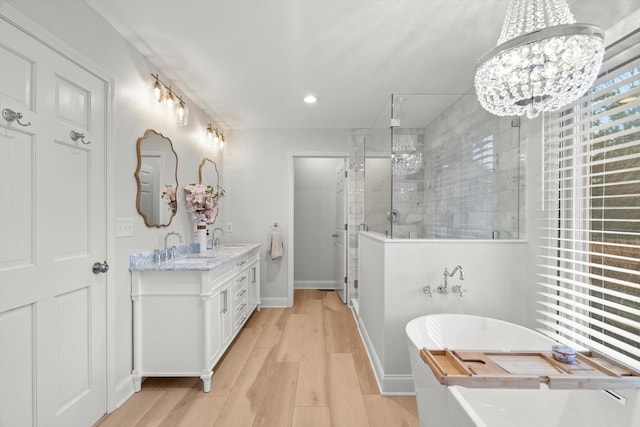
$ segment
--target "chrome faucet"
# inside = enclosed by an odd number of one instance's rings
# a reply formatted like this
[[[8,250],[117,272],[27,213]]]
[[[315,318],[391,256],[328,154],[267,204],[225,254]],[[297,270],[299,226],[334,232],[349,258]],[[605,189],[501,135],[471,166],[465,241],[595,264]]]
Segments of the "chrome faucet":
[[[464,276],[463,269],[461,265],[457,265],[451,273],[449,273],[447,268],[445,266],[444,275],[444,282],[446,287],[447,285],[447,278],[455,275],[455,273],[459,271],[460,275],[460,280],[464,280]]]
[[[174,235],[175,235],[178,237],[180,245],[182,242],[182,236],[177,232],[173,231],[166,234],[164,240],[164,248],[167,249],[167,243],[169,236]]]
[[[169,236],[174,235],[178,237],[180,245],[182,242],[182,236],[177,232],[173,231],[166,234],[164,240],[164,250],[163,248],[164,257],[160,256],[165,260],[169,260],[174,258],[175,256],[175,246],[170,247],[172,248],[167,248],[167,244]]]
[[[215,237],[215,232],[219,230],[222,234],[223,235],[224,235],[224,231],[222,228],[218,227],[217,227],[213,229],[212,233],[213,243],[213,247],[216,248],[220,245],[220,239],[219,237]]]
[[[461,265],[457,265],[450,273],[445,266],[444,274],[444,283],[435,289],[434,289],[429,285],[422,287],[423,293],[431,297],[433,296],[433,291],[436,290],[440,294],[446,295],[449,293],[448,282],[448,278],[455,276],[456,273],[459,273],[459,279],[460,281],[464,280],[464,274],[463,269]],[[451,291],[461,297],[463,296],[463,293],[469,291],[461,287],[463,286],[459,283],[451,287]]]
[[[444,275],[444,285],[439,286],[437,289],[439,293],[444,294],[448,294],[449,291],[448,286],[448,278],[454,276],[459,271],[459,279],[464,281],[464,275],[463,271],[462,266],[458,265],[450,273],[445,266]],[[457,285],[452,288],[453,293],[459,293],[461,297],[463,291],[460,285]]]

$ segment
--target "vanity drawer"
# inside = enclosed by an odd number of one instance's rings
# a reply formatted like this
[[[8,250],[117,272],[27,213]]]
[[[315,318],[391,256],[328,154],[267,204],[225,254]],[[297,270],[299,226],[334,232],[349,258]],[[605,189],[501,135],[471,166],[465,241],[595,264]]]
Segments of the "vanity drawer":
[[[247,302],[246,298],[238,304],[233,311],[233,322],[234,326],[237,326],[240,319],[246,319],[247,315]]]
[[[246,287],[248,276],[247,272],[244,272],[244,273],[235,279],[234,278],[233,291],[231,291],[235,294],[237,290],[241,289]]]
[[[246,300],[247,289],[246,286],[242,286],[235,289],[234,288],[233,295],[232,293],[234,303],[238,302],[242,300]]]
[[[240,315],[234,322],[234,330],[240,328],[243,324],[247,317],[247,313],[243,312],[241,317]]]

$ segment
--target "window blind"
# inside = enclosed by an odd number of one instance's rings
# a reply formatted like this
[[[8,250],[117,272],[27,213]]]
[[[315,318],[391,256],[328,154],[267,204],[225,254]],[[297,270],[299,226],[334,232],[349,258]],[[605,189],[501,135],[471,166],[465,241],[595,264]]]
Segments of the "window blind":
[[[538,298],[540,331],[561,342],[599,352],[633,368],[640,369],[640,29],[607,48],[601,74],[590,91],[581,99],[561,112],[545,115],[543,154],[543,216],[540,226],[541,243],[539,250]]]

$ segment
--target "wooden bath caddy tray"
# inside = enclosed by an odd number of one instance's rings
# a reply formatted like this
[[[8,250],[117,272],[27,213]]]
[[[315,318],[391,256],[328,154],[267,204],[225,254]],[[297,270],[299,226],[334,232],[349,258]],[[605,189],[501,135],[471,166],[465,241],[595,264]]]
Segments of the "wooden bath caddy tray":
[[[539,388],[542,383],[547,384],[550,389],[596,389],[619,388],[640,388],[640,373],[622,367],[589,352],[576,354],[575,362],[571,364],[562,363],[554,359],[550,352],[531,351],[517,352],[441,350],[430,350],[423,348],[420,352],[421,357],[429,366],[440,383],[444,385],[458,385],[470,388]]]

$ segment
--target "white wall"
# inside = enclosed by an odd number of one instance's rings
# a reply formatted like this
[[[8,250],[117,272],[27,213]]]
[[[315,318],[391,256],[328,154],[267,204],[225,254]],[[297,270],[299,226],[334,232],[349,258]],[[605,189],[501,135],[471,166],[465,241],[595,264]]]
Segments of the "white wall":
[[[336,231],[336,173],[337,167],[344,164],[344,159],[305,157],[295,157],[294,162],[294,249],[295,253],[294,270],[294,288],[320,288],[331,289],[335,288],[335,240],[332,236]]]
[[[96,68],[114,81],[114,114],[112,118],[108,149],[110,153],[111,173],[108,178],[111,190],[110,218],[134,218],[134,236],[115,239],[114,235],[109,236],[108,250],[110,269],[108,277],[108,297],[111,304],[107,332],[115,354],[108,367],[109,386],[118,388],[111,396],[108,409],[112,410],[133,392],[130,376],[132,368],[130,274],[128,270],[128,254],[151,250],[162,245],[166,232],[177,231],[189,239],[192,225],[185,211],[184,203],[179,201],[177,215],[168,228],[147,228],[136,210],[136,182],[133,175],[137,165],[136,152],[136,140],[150,127],[171,139],[178,158],[178,181],[180,186],[198,181],[198,167],[202,157],[209,157],[216,161],[222,173],[222,157],[202,142],[202,130],[210,120],[189,99],[185,98],[190,110],[189,126],[182,128],[167,120],[162,112],[148,106],[149,90],[152,80],[150,73],[158,73],[157,69],[151,64],[83,1],[77,0],[61,1],[33,0],[27,1],[11,0],[6,2],[84,57]],[[182,94],[179,87],[173,86],[178,94]],[[222,218],[226,214],[224,206],[221,212]]]
[[[519,324],[525,323],[527,304],[526,296],[528,287],[527,243],[523,241],[505,240],[426,240],[386,239],[378,233],[361,233],[360,234],[360,325],[363,335],[370,337],[367,346],[374,362],[374,370],[384,393],[404,393],[413,391],[413,385],[404,329],[409,320],[426,314],[443,313],[466,313],[492,317]],[[457,276],[449,279],[449,287],[459,283],[468,290],[463,297],[452,293],[445,296],[434,291],[432,298],[423,293],[423,286],[431,285],[432,290],[443,284],[445,266],[451,272],[456,265],[462,265],[464,272],[464,280],[460,282]]]
[[[348,152],[349,136],[348,130],[234,130],[228,134],[229,141],[225,149],[225,163],[224,184],[227,194],[224,207],[226,218],[233,221],[233,233],[225,235],[225,240],[236,242],[253,242],[262,243],[261,254],[261,298],[263,306],[288,306],[288,283],[290,272],[293,268],[291,248],[287,246],[292,227],[289,223],[289,218],[293,211],[293,164],[292,160],[294,155],[308,156],[333,154],[341,156]],[[275,222],[279,223],[285,244],[283,259],[272,260],[266,250],[266,245],[269,229]]]

